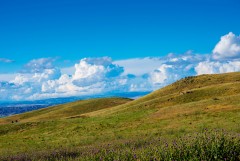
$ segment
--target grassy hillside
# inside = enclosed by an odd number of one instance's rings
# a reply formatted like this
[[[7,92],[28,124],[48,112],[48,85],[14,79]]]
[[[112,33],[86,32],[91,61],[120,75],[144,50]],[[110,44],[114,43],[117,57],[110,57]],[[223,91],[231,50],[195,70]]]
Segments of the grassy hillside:
[[[106,109],[112,107],[126,103],[131,101],[131,99],[123,98],[100,98],[98,99],[82,100],[70,103],[65,104],[42,109],[29,112],[0,119],[0,124],[6,124],[14,122],[14,123],[19,122],[27,122],[40,121],[44,121],[60,119],[67,119],[81,117],[80,115],[86,113],[99,110],[106,108]]]
[[[81,107],[77,105],[78,103],[67,104],[5,118],[0,120],[0,150],[0,154],[5,155],[37,150],[41,151],[61,148],[63,147],[75,149],[76,148],[89,148],[110,143],[116,145],[129,140],[133,141],[145,139],[153,139],[160,136],[169,138],[169,139],[182,136],[208,128],[212,129],[219,128],[238,133],[240,133],[240,72],[234,73],[211,75],[203,75],[195,77],[189,77],[178,81],[168,86],[154,92],[146,96],[133,101],[119,99],[117,103],[112,100],[103,103],[99,100],[88,100],[82,103]],[[19,119],[21,121],[12,125],[11,120]]]

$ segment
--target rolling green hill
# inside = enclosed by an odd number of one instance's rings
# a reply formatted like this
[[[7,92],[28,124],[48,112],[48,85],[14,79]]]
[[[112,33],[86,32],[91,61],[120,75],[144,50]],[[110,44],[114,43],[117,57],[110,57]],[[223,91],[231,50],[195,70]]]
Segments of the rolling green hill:
[[[6,124],[14,122],[24,122],[43,121],[61,119],[67,119],[81,117],[80,115],[86,113],[112,107],[126,103],[131,101],[131,99],[123,98],[102,98],[97,99],[83,100],[65,104],[42,109],[29,112],[4,118],[0,120],[0,124]]]
[[[240,133],[240,72],[235,73],[209,75],[203,75],[195,77],[187,77],[141,98],[131,101],[129,99],[113,98],[81,101],[44,109],[0,119],[0,155],[5,155],[38,150],[38,151],[56,149],[63,147],[70,148],[93,147],[110,143],[115,144],[129,140],[149,139],[161,136],[172,138],[200,131],[207,128],[214,129],[222,128],[230,131]],[[19,123],[11,123],[12,120],[19,120]]]

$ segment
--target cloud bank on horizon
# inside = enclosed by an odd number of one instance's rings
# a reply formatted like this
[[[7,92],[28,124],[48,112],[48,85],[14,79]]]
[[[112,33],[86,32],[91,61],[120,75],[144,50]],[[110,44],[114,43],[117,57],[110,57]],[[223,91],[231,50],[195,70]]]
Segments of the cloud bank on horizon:
[[[63,69],[53,66],[54,58],[47,58],[35,59],[26,64],[23,70],[17,74],[13,75],[10,80],[0,80],[0,100],[32,100],[58,97],[81,96],[98,94],[102,94],[132,92],[139,92],[152,91],[158,89],[184,77],[189,76],[205,74],[223,73],[230,72],[240,71],[240,37],[231,32],[226,35],[222,36],[220,40],[216,45],[210,54],[197,54],[190,51],[183,54],[169,54],[165,57],[150,57],[130,59],[117,61],[113,61],[110,57],[94,58],[84,58],[80,60],[80,62],[67,69]],[[0,58],[0,62],[9,63],[13,61],[5,58]]]

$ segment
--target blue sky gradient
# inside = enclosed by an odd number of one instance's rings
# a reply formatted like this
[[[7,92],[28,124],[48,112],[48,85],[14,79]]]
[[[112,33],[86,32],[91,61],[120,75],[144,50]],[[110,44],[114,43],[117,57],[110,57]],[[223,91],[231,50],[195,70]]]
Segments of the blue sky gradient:
[[[158,89],[186,76],[240,71],[240,0],[234,0],[104,0],[4,0],[0,0],[0,101],[19,100],[30,100],[74,96],[114,95],[118,93],[149,92]]]
[[[231,31],[236,34],[239,34],[240,24],[239,18],[240,12],[240,2],[236,0],[196,0],[192,1],[188,0],[163,0],[159,1],[151,0],[146,1],[140,0],[110,0],[50,0],[14,0],[8,1],[4,0],[0,2],[0,57],[7,58],[15,61],[15,63],[8,64],[6,69],[2,68],[7,65],[0,63],[0,72],[9,72],[16,71],[18,68],[32,59],[46,57],[57,57],[61,65],[69,66],[68,62],[63,65],[62,61],[67,60],[75,62],[80,59],[86,57],[98,57],[107,56],[111,57],[115,60],[151,56],[164,56],[171,52],[178,53],[182,53],[188,50],[193,50],[198,53],[210,53],[214,45],[219,41],[219,37]]]

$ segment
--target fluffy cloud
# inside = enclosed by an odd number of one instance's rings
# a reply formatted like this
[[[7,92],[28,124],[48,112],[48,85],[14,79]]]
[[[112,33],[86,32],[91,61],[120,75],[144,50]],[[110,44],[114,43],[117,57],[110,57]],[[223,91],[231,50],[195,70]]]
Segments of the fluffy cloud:
[[[154,85],[161,85],[167,82],[169,82],[173,79],[174,81],[176,78],[174,79],[173,74],[174,76],[174,70],[172,65],[162,64],[159,68],[150,73],[150,78],[149,76],[150,82]],[[173,78],[171,78],[172,76]],[[177,75],[176,76],[177,78]]]
[[[14,91],[15,95],[10,94],[8,99],[42,99],[52,97],[63,97],[96,94],[109,92],[115,90],[120,86],[124,86],[127,82],[123,83],[125,78],[120,76],[123,72],[123,67],[118,66],[120,65],[113,64],[111,58],[107,57],[101,58],[87,58],[81,59],[79,63],[75,64],[75,71],[73,75],[62,74],[60,70],[52,65],[52,60],[48,58],[46,59],[43,58],[30,61],[25,67],[24,71],[16,76],[13,80],[8,82],[18,86],[18,92]],[[19,93],[19,95],[16,94]]]
[[[46,69],[52,69],[53,67],[52,63],[56,60],[53,58],[41,58],[39,59],[34,59],[30,61],[30,62],[26,64],[24,68],[21,72],[28,73],[38,73],[44,71]]]
[[[41,82],[49,80],[54,80],[60,78],[61,74],[60,70],[56,68],[51,68],[53,69],[45,69],[41,72],[43,73],[35,73],[32,78],[34,81]]]
[[[16,77],[11,81],[12,83],[21,85],[24,84],[24,83],[29,81],[30,79],[28,76],[20,74],[16,75],[18,76],[14,76]]]
[[[50,98],[57,97],[82,96],[99,94],[103,95],[130,92],[137,92],[152,91],[167,85],[177,80],[187,76],[206,74],[222,73],[240,71],[239,49],[239,38],[232,33],[228,33],[230,34],[223,36],[219,42],[210,54],[197,54],[191,51],[181,54],[175,54],[171,53],[164,57],[154,57],[139,58],[124,60],[112,61],[112,59],[108,57],[96,58],[84,58],[71,67],[63,69],[56,68],[53,64],[55,59],[49,58],[34,59],[25,65],[23,70],[18,74],[14,74],[8,77],[11,81],[5,79],[4,81],[0,82],[0,100],[29,100]]]
[[[205,62],[200,62],[195,68],[197,75],[206,74],[211,74],[222,73],[233,72],[240,71],[240,61],[236,61],[222,62],[216,61],[218,62],[203,61]]]
[[[240,58],[240,36],[237,36],[231,32],[229,34],[222,36],[220,41],[217,44],[213,50],[213,58],[218,60],[221,59],[225,59],[223,60],[235,58]]]

